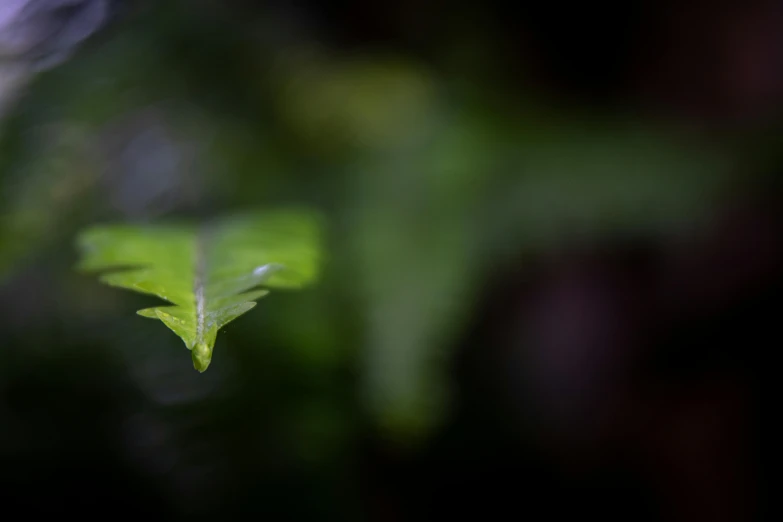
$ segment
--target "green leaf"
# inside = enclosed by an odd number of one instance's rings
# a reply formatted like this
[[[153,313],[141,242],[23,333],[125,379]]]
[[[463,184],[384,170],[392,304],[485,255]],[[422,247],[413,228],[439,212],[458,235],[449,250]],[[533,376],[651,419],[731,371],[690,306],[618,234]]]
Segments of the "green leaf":
[[[209,366],[218,329],[256,306],[254,301],[269,293],[258,286],[283,289],[300,288],[314,281],[317,276],[320,254],[320,220],[312,213],[300,210],[280,210],[271,212],[247,214],[223,219],[204,226],[193,226],[184,224],[148,226],[120,225],[96,226],[85,231],[78,237],[77,244],[83,256],[77,268],[86,272],[107,271],[99,278],[106,284],[160,297],[172,304],[140,310],[139,315],[160,320],[182,339],[192,354],[194,367],[202,373]]]

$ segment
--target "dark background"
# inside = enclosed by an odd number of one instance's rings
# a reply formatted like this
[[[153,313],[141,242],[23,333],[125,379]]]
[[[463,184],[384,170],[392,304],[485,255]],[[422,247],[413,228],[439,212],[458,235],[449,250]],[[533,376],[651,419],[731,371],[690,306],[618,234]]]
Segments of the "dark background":
[[[421,2],[3,0],[0,17],[0,517],[43,515],[150,519],[431,520],[463,515],[477,519],[774,520],[772,479],[777,451],[774,355],[780,345],[783,133],[783,3],[770,1],[731,2],[655,1],[582,3]],[[328,218],[328,258],[319,285],[300,292],[274,292],[219,335],[210,371],[198,375],[180,341],[159,324],[133,314],[156,300],[111,288],[75,271],[74,237],[83,227],[100,222],[154,223],[173,218],[205,219],[243,209],[308,204]]]

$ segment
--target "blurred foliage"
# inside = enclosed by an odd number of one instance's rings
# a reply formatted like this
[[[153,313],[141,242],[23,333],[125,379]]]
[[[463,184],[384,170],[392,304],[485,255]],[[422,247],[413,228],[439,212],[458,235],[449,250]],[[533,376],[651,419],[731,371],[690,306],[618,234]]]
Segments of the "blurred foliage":
[[[719,191],[732,164],[730,151],[710,148],[681,131],[623,116],[609,117],[552,110],[533,99],[518,99],[500,111],[490,93],[477,92],[406,58],[375,54],[343,55],[306,39],[282,43],[252,36],[257,28],[208,3],[183,10],[176,3],[156,7],[119,22],[103,40],[89,46],[63,66],[41,74],[3,126],[3,210],[0,264],[7,279],[22,262],[48,254],[66,260],[62,245],[85,223],[111,218],[147,221],[170,215],[211,215],[222,209],[294,200],[321,209],[334,223],[332,276],[363,327],[361,350],[342,352],[360,359],[368,406],[390,427],[403,433],[424,433],[446,410],[448,388],[442,380],[445,351],[458,333],[483,278],[515,261],[520,253],[617,233],[665,233],[693,225]],[[312,328],[331,319],[314,315]],[[351,345],[357,341],[347,337],[333,343]]]
[[[163,466],[167,474],[196,462],[241,469],[258,483],[285,484],[275,467],[283,460],[330,462],[335,471],[367,419],[398,442],[419,441],[449,414],[448,352],[465,329],[483,283],[529,257],[564,245],[627,235],[674,235],[698,226],[731,181],[738,152],[728,143],[720,146],[686,130],[620,111],[597,114],[574,107],[557,107],[531,95],[513,97],[432,68],[409,57],[371,49],[355,54],[330,46],[304,30],[279,36],[275,11],[264,17],[244,17],[216,2],[160,2],[120,19],[61,66],[39,73],[0,124],[0,274],[4,307],[20,294],[47,294],[34,304],[21,301],[2,324],[18,351],[0,374],[0,382],[30,366],[28,347],[42,347],[53,368],[82,358],[97,361],[87,373],[97,380],[103,370],[124,376],[140,396],[130,423],[132,446],[152,467]],[[225,361],[199,379],[184,372],[177,347],[153,328],[127,317],[128,310],[151,305],[144,297],[118,295],[71,273],[71,240],[84,225],[112,220],[143,224],[176,217],[206,219],[238,208],[275,206],[293,202],[323,212],[329,224],[329,261],[321,284],[297,296],[280,295],[277,304],[232,325],[225,334]],[[184,440],[204,440],[204,448],[179,444]],[[182,495],[184,505],[198,486],[191,484]],[[163,471],[150,468],[140,472],[161,477]],[[188,408],[200,404],[199,416]]]

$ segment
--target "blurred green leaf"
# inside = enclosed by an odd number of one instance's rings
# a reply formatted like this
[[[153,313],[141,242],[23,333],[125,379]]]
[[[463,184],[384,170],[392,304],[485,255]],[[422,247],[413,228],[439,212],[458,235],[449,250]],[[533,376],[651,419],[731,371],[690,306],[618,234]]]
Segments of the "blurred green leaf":
[[[75,221],[80,209],[90,209],[86,203],[101,175],[90,144],[96,137],[81,126],[64,123],[53,123],[27,132],[32,136],[21,157],[9,169],[8,179],[0,188],[0,282],[4,280],[34,254],[50,244],[56,242],[58,230],[66,230]]]
[[[302,210],[281,210],[230,217],[204,226],[178,225],[141,226],[123,225],[97,226],[82,233],[77,240],[83,257],[78,267],[85,271],[111,270],[99,278],[106,284],[160,297],[174,304],[139,310],[139,315],[160,320],[183,340],[192,354],[194,367],[202,373],[209,365],[218,330],[256,305],[254,301],[267,294],[267,290],[257,288],[260,284],[273,288],[299,288],[315,281],[319,266],[320,220],[312,213]]]
[[[275,92],[276,108],[287,125],[302,138],[307,145],[328,155],[346,149],[359,148],[366,151],[388,150],[413,143],[426,137],[431,130],[432,120],[439,107],[437,86],[430,72],[416,63],[402,59],[383,56],[340,58],[309,49],[299,49],[279,57],[278,78]]]

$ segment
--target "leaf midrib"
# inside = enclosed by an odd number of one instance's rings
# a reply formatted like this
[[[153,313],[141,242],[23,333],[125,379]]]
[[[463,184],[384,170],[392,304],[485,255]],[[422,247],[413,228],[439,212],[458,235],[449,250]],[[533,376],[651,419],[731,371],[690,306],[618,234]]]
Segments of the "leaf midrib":
[[[193,288],[195,299],[196,329],[196,337],[195,344],[204,342],[204,333],[206,318],[206,299],[205,292],[207,273],[207,231],[203,228],[196,229],[194,245],[194,259],[195,259]]]

